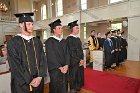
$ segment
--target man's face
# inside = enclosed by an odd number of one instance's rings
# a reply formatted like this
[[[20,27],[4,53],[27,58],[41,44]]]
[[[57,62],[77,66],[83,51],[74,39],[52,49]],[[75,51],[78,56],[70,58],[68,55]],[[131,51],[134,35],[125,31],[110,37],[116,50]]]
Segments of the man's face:
[[[33,23],[31,22],[26,22],[27,31],[30,33],[34,32],[33,31]]]
[[[97,37],[101,37],[101,33],[98,33]]]
[[[114,35],[112,36],[116,36],[117,33],[115,32],[111,33]]]
[[[73,28],[73,32],[77,35],[79,32],[79,26],[74,26]]]
[[[54,30],[54,33],[58,35],[62,35],[63,30],[62,27],[63,26],[56,26]]]
[[[33,31],[33,23],[31,22],[26,22],[26,24],[27,32],[31,34]],[[24,23],[21,23],[19,24],[21,28],[25,30],[25,26]]]
[[[107,34],[109,35],[106,37],[111,38],[111,34]]]
[[[94,30],[91,34],[91,36],[94,36],[95,34]]]

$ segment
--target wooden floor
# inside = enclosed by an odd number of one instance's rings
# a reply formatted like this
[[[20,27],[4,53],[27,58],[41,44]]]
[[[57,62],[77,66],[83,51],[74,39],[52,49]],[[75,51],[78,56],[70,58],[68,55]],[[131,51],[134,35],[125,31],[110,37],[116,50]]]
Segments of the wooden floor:
[[[140,79],[140,62],[136,61],[138,62],[134,61],[127,61],[123,64],[121,65],[123,66],[118,67],[114,70],[106,71],[105,72],[111,73],[123,76],[130,77],[138,79]],[[94,92],[87,90],[82,89],[80,92],[81,93],[94,93]],[[49,93],[48,90],[48,84],[46,84],[44,89],[44,93]]]

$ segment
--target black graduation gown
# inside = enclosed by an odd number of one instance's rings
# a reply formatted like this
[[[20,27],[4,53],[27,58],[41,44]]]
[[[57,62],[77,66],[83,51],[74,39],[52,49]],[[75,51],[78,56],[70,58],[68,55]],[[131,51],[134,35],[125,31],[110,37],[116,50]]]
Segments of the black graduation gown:
[[[80,89],[84,84],[84,68],[83,66],[79,66],[79,63],[82,58],[83,60],[84,55],[83,57],[83,53],[82,46],[80,38],[76,38],[72,36],[68,36],[66,40],[67,41],[67,45],[69,49],[70,55],[70,66],[69,70],[70,82],[70,89],[73,89],[80,90]]]
[[[111,37],[111,39],[113,43],[114,48],[113,59],[113,63],[116,63],[117,67],[119,64],[119,41],[117,37]],[[118,49],[118,51],[114,50],[117,49]]]
[[[119,51],[117,52],[119,52],[118,57],[118,62],[121,63],[123,58],[122,53],[121,47],[122,45],[122,38],[119,36],[117,36],[118,42],[118,47]]]
[[[48,69],[50,76],[49,92],[50,93],[67,93],[68,89],[67,91],[68,87],[68,74],[65,74],[61,73],[61,71],[57,68],[67,65],[69,65],[69,60],[70,62],[69,57],[70,59],[69,55],[68,48],[67,48],[65,40],[63,39],[60,41],[52,37],[49,38],[49,39],[45,41],[46,55],[47,57]]]
[[[127,58],[127,48],[128,44],[125,38],[124,40],[122,37],[122,51],[124,60],[128,59]]]
[[[46,68],[46,62],[44,60],[44,54],[42,44],[40,40],[34,37],[34,38],[29,40],[31,41],[29,42],[21,37],[22,36],[15,36],[15,37],[11,39],[8,43],[7,47],[8,53],[8,60],[10,68],[11,74],[11,92],[14,93],[30,93],[32,92],[29,92],[29,85],[32,79],[39,76],[39,77],[44,77],[46,75],[46,71],[48,71],[44,68]],[[42,78],[41,84],[36,88],[33,88],[33,92],[32,93],[43,93],[44,87],[44,79]],[[36,51],[36,55],[38,62],[38,63],[36,66],[35,54],[33,46],[33,40],[34,42],[35,49]],[[28,54],[26,55],[24,43],[25,41],[27,53]],[[38,65],[39,70],[39,74],[38,72],[37,67]],[[27,57],[28,55],[28,60],[30,61],[27,62]],[[30,71],[29,73],[29,69],[30,67]],[[28,63],[28,62],[29,62],[29,66]]]
[[[98,37],[97,37],[99,44],[99,48],[98,49],[104,48],[103,47],[103,42],[102,38]]]
[[[110,68],[112,64],[112,59],[113,57],[111,51],[112,53],[113,48],[113,44],[112,43],[110,47],[109,40],[106,39],[104,42],[104,47],[105,61],[105,67]]]

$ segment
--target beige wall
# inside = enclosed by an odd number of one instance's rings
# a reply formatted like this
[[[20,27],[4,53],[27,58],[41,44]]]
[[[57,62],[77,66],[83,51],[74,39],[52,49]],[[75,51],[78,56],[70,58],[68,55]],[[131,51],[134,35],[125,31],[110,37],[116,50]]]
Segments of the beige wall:
[[[17,13],[15,2],[15,0],[10,0],[10,11],[12,18],[16,12]]]
[[[107,5],[108,4],[108,0],[98,0],[99,4],[99,6]]]
[[[63,37],[66,38],[67,38],[67,36],[71,34],[71,32],[69,28],[67,27],[63,27]]]
[[[17,10],[18,13],[28,12],[32,12],[33,8],[32,10],[33,7],[32,2],[33,4],[32,0],[17,0],[18,7],[17,5],[18,12]]]
[[[49,19],[51,16],[50,17],[51,14],[50,9],[50,5],[52,8],[52,17],[56,17],[56,1],[58,0],[51,0],[52,5],[51,6],[50,4],[50,0],[41,0],[41,1],[34,3],[34,8],[38,10],[37,15],[36,13],[37,18],[35,19],[40,20],[41,20],[41,13],[40,9],[41,11],[41,6],[43,3],[47,5],[47,11],[46,11],[48,14]],[[80,0],[63,0],[63,14],[67,14],[75,12],[79,10],[80,6],[79,3],[80,5]],[[109,0],[86,0],[88,1],[87,4],[87,8],[91,8],[100,6],[107,5],[108,1]]]
[[[98,0],[88,0],[87,5],[88,8],[98,7]]]
[[[46,6],[47,18],[48,16],[48,11],[47,11],[49,6],[48,5],[46,0],[41,0],[41,2],[34,2],[33,5],[33,9],[34,9],[38,10],[35,12],[35,16],[36,20],[37,21],[41,20],[41,7],[44,3]]]
[[[78,0],[63,0],[63,10],[64,8],[63,13],[66,14],[71,13],[79,10],[79,4]]]
[[[109,24],[110,23],[100,23],[95,26],[87,25],[87,37],[91,36],[90,35],[90,32],[93,30],[95,30],[96,35],[99,31],[103,36],[106,32],[110,31],[108,30]]]
[[[87,4],[88,9],[89,8],[93,8],[101,6],[106,5],[108,4],[108,0],[86,0],[88,1]]]
[[[52,17],[56,17],[56,0],[52,0],[52,5],[53,3],[52,8]]]

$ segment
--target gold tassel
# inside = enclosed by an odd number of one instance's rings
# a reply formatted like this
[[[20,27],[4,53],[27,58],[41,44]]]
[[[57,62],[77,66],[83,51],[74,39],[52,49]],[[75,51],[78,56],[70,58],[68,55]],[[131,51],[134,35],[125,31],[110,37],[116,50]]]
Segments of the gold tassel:
[[[33,91],[33,89],[31,85],[29,85],[30,89],[30,91]]]

